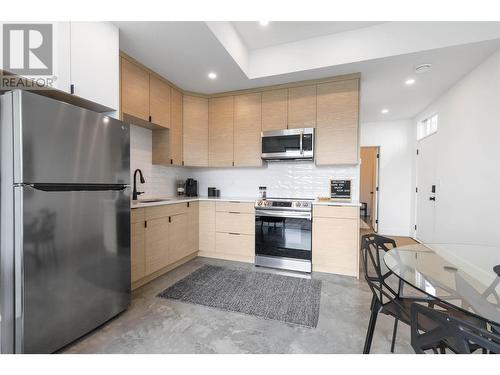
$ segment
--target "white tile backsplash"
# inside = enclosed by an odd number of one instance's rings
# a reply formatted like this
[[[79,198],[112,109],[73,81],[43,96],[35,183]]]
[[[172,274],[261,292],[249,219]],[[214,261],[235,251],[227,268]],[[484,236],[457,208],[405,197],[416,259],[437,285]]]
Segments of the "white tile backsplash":
[[[143,172],[146,183],[139,186],[138,190],[147,192],[143,197],[166,196],[175,194],[176,179],[186,180],[189,176],[199,181],[199,194],[203,196],[207,195],[207,187],[213,186],[221,190],[221,195],[227,197],[258,197],[259,186],[267,186],[268,197],[293,197],[312,198],[329,195],[329,179],[334,178],[352,178],[353,200],[359,200],[359,166],[342,166],[320,167],[309,161],[297,161],[264,163],[263,167],[257,168],[193,168],[167,167],[152,165],[152,131],[131,125],[131,174],[136,168],[140,168]]]

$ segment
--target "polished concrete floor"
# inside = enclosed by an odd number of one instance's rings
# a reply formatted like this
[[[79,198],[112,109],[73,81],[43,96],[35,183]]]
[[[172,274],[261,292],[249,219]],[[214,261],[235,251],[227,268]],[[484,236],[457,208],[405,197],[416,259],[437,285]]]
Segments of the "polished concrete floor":
[[[205,264],[213,264],[242,269],[254,269],[260,272],[277,272],[269,269],[255,268],[252,264],[224,261],[198,257],[135,291],[129,309],[108,323],[63,350],[64,353],[362,353],[369,316],[371,293],[365,282],[354,278],[320,273],[316,273],[311,276],[322,280],[322,286],[319,321],[317,328],[308,328],[237,313],[155,297],[158,293]],[[380,313],[372,346],[372,353],[389,353],[394,320]],[[409,343],[409,328],[400,323],[395,353],[413,353]]]

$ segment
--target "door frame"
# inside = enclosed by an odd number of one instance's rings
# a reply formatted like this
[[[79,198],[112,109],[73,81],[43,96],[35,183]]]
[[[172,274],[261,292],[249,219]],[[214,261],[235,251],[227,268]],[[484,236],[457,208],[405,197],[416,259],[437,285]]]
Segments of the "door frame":
[[[380,168],[381,150],[381,146],[360,146],[360,153],[363,148],[376,148],[376,154],[374,166],[374,188],[372,202],[371,220],[371,224],[375,233],[378,233],[378,228],[380,223],[379,220],[380,196]],[[372,214],[375,212],[375,215]],[[361,180],[360,185],[361,187]],[[360,175],[361,178],[361,172]]]

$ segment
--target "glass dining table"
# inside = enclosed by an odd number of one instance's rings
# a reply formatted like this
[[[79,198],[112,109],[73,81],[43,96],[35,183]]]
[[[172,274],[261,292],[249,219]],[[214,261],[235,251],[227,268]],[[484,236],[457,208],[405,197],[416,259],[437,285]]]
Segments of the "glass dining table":
[[[384,256],[384,263],[395,275],[409,285],[449,306],[466,312],[488,322],[493,330],[500,333],[500,247],[458,244],[415,244],[398,247],[390,250]]]

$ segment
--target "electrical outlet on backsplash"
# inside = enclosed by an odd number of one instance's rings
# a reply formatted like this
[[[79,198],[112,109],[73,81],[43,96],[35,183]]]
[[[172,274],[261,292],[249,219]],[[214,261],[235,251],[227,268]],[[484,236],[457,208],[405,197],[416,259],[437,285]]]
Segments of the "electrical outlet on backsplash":
[[[291,197],[314,198],[321,196],[329,196],[330,190],[330,179],[352,179],[352,200],[359,200],[359,166],[316,166],[310,161],[293,161],[264,163],[263,167],[247,168],[190,168],[157,166],[152,164],[152,131],[131,125],[131,174],[136,168],[140,168],[143,172],[146,183],[137,187],[141,191],[145,191],[145,195],[140,197],[176,196],[176,180],[184,180],[190,177],[198,180],[198,191],[201,196],[206,196],[208,187],[217,187],[221,192],[221,196],[232,197],[258,197],[259,186],[267,186],[267,197]]]

